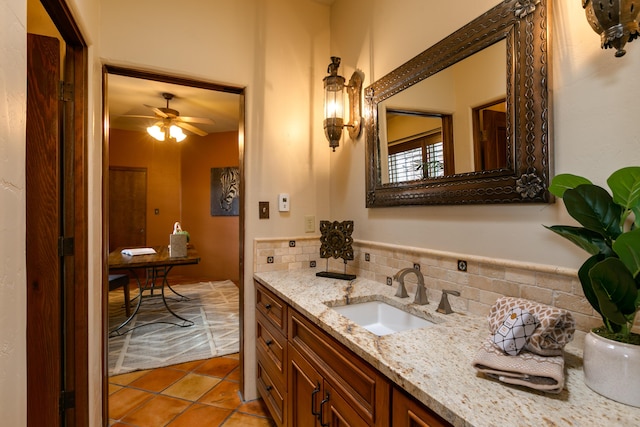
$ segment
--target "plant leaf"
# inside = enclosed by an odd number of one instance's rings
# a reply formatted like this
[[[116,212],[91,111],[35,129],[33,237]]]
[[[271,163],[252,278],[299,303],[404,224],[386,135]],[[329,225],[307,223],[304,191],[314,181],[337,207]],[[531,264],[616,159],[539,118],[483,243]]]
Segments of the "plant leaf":
[[[582,225],[586,228],[601,234],[604,238],[613,240],[619,236],[622,232],[620,222],[622,209],[619,205],[615,204],[609,193],[604,189],[598,186],[591,184],[582,184],[575,188],[566,190],[563,199],[568,213]]]
[[[545,226],[548,229],[572,242],[590,254],[593,255],[601,253],[607,256],[613,256],[613,251],[601,234],[585,228],[559,225],[549,227]]]
[[[609,257],[598,263],[589,270],[589,275],[595,294],[596,294],[602,315],[612,322],[619,325],[626,325],[628,321],[626,317],[635,314],[636,310],[636,303],[638,292],[634,279],[621,261],[617,258]]]
[[[637,276],[640,271],[640,229],[635,229],[635,230],[621,234],[613,244],[613,249],[620,259],[631,273],[634,278]]]
[[[608,178],[607,182],[612,192],[614,201],[627,209],[637,208],[640,204],[640,167],[626,167],[615,172]]]
[[[600,254],[591,257],[586,260],[578,271],[578,276],[582,286],[584,295],[592,306],[603,318],[605,320],[601,310],[599,302],[590,277],[589,276],[589,271],[598,263],[605,259],[606,257]]]
[[[575,188],[579,185],[584,184],[591,184],[591,181],[583,177],[571,174],[559,174],[553,178],[549,187],[549,191],[554,195],[558,197],[562,198],[566,190]]]

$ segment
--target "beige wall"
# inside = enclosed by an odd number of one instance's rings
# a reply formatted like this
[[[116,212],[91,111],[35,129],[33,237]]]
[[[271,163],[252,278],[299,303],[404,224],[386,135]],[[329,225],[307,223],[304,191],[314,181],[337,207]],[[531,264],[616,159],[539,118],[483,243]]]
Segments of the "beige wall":
[[[341,147],[331,158],[331,216],[335,219],[354,219],[354,237],[358,239],[496,258],[577,268],[585,257],[581,251],[544,229],[541,224],[573,223],[560,204],[517,206],[445,206],[366,209],[364,188],[365,144],[363,135],[357,141],[343,140]],[[556,173],[568,172],[587,175],[603,185],[611,172],[619,167],[639,164],[637,114],[632,107],[640,90],[637,70],[640,63],[640,45],[630,43],[626,57],[616,59],[611,50],[601,51],[599,37],[588,25],[580,2],[554,0],[551,21],[553,129],[553,157]],[[342,57],[343,75],[350,75],[356,67],[364,72],[366,86],[424,50],[484,11],[497,4],[496,0],[466,1],[464,7],[452,7],[442,2],[418,0],[337,0],[331,10],[331,54]],[[360,18],[352,19],[356,10]]]

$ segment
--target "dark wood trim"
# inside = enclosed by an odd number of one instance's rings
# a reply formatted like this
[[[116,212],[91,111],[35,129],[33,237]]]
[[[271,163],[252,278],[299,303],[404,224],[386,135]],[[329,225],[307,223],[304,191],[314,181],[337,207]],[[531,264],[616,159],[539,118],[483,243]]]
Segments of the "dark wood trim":
[[[89,401],[88,356],[89,352],[88,335],[88,180],[88,155],[87,134],[88,112],[87,80],[88,72],[87,43],[69,8],[64,0],[40,0],[66,44],[65,70],[64,81],[73,84],[73,92],[71,102],[65,103],[65,139],[62,143],[69,162],[68,168],[72,173],[72,177],[65,177],[64,211],[65,237],[74,237],[74,255],[65,262],[64,299],[66,320],[65,335],[69,338],[65,352],[67,363],[65,378],[65,387],[75,392],[75,408],[67,413],[67,426],[89,426]]]

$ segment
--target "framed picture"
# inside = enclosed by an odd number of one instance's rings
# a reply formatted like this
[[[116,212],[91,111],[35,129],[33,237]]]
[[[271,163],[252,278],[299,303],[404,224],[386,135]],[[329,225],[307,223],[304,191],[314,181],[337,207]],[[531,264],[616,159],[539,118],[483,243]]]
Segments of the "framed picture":
[[[211,168],[211,197],[210,206],[211,216],[239,216],[239,167],[224,167],[222,168]]]

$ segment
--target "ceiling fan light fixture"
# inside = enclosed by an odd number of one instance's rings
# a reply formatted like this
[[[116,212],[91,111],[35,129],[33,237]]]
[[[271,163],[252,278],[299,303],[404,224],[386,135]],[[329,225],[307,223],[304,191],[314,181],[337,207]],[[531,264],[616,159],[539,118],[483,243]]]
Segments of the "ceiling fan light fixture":
[[[165,134],[163,130],[158,125],[154,125],[154,126],[147,127],[147,131],[149,135],[150,135],[154,138],[159,141],[164,141],[165,137]]]
[[[170,138],[172,138],[179,142],[183,141],[186,137],[186,135],[182,130],[181,128],[175,125],[171,125],[169,129]]]

